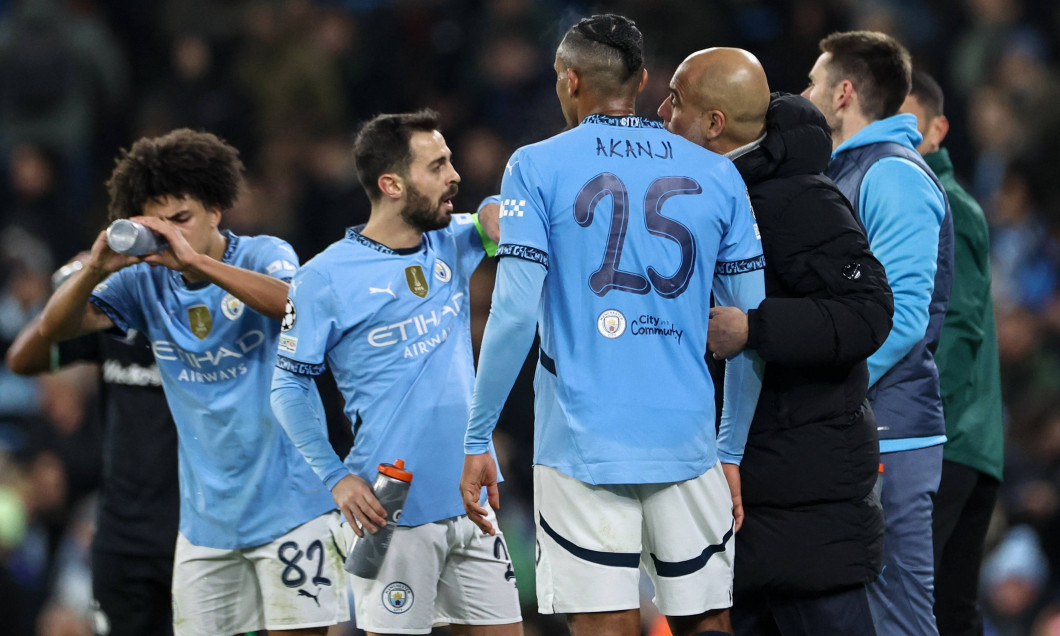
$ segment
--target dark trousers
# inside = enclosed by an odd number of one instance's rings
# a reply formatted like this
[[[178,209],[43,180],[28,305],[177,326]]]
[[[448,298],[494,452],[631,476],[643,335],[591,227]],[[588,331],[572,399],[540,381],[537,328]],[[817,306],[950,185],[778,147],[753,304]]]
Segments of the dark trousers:
[[[173,562],[172,556],[165,557],[128,555],[93,549],[92,556],[92,576],[93,594],[98,605],[97,632],[111,636],[142,636],[147,634],[161,636],[172,634],[172,595],[171,591]]]
[[[737,636],[821,636],[833,634],[840,635],[875,636],[876,632],[873,623],[865,587],[859,587],[835,593],[806,598],[796,598],[762,595],[749,599],[739,599],[731,611],[732,625]]]
[[[978,602],[980,569],[984,555],[984,544],[989,524],[996,502],[999,483],[996,479],[960,463],[944,461],[940,485],[934,506],[933,528],[935,569],[935,601],[934,610],[940,636],[981,636],[984,632],[981,609]]]

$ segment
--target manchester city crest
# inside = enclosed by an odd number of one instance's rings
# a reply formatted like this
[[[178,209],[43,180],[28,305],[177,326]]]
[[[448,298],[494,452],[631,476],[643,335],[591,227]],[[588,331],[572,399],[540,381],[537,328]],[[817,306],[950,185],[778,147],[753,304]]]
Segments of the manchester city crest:
[[[397,614],[401,614],[407,612],[411,607],[414,601],[414,596],[410,587],[404,583],[400,582],[393,582],[385,587],[382,594],[382,601],[386,609],[391,612]]]
[[[626,320],[623,314],[617,310],[612,309],[602,312],[598,318],[597,325],[598,331],[605,337],[611,339],[617,338],[623,334],[626,328]]]
[[[221,310],[223,315],[229,320],[233,321],[238,319],[243,313],[245,306],[243,302],[231,294],[225,294],[221,302]]]
[[[434,266],[434,275],[436,279],[443,283],[446,283],[450,281],[452,277],[452,272],[450,266],[441,259],[436,259]]]
[[[189,307],[187,311],[190,329],[194,335],[200,339],[205,339],[212,329],[212,317],[207,306],[203,305]]]

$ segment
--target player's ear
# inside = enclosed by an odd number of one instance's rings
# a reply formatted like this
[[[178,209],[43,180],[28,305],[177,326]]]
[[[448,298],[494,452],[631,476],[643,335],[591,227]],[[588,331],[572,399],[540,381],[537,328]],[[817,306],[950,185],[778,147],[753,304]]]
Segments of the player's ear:
[[[400,198],[404,192],[404,185],[402,177],[395,173],[384,173],[377,179],[377,184],[384,197],[392,199]]]
[[[645,87],[648,80],[648,72],[645,67],[642,71],[640,82],[637,91],[638,96],[642,92]]]
[[[933,118],[929,124],[929,131],[928,131],[936,145],[941,145],[941,144],[949,132],[949,123],[948,118],[944,115],[940,115]]]
[[[214,229],[218,228],[221,220],[222,212],[219,207],[213,207],[207,209],[207,216],[211,227]]]
[[[576,97],[580,86],[580,74],[572,68],[567,68],[568,88],[568,92],[571,97]]]

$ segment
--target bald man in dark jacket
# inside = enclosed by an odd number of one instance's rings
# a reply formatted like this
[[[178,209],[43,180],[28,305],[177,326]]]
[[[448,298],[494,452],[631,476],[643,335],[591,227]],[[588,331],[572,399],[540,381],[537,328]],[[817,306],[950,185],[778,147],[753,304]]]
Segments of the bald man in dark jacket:
[[[868,376],[865,360],[883,343],[891,327],[893,301],[883,268],[874,257],[846,199],[823,173],[831,156],[831,134],[823,116],[806,98],[769,91],[764,72],[752,54],[738,49],[715,48],[697,52],[682,62],[671,83],[671,95],[658,110],[670,130],[732,159],[746,183],[762,237],[766,266],[766,301],[746,314],[734,308],[712,308],[708,345],[716,358],[725,359],[745,348],[754,349],[766,363],[762,389],[740,469],[745,520],[736,540],[734,624],[737,634],[874,634],[864,586],[879,573],[884,525],[875,486],[880,462],[875,419],[866,399]]]

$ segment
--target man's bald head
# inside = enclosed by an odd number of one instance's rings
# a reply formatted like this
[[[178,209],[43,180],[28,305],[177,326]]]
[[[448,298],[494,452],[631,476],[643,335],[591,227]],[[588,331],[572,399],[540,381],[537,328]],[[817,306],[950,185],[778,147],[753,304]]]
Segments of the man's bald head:
[[[671,82],[671,96],[660,106],[659,114],[666,121],[668,129],[712,150],[724,153],[749,143],[760,137],[764,131],[766,113],[770,99],[769,87],[764,70],[756,57],[743,49],[718,47],[698,51],[687,57],[678,68]]]

